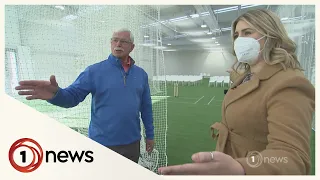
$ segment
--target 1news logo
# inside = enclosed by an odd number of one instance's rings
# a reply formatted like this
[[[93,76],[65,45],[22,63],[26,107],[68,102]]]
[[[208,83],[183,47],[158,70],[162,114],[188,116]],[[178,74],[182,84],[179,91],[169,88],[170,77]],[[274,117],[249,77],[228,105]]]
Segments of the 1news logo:
[[[11,146],[9,150],[9,159],[10,163],[16,170],[24,173],[28,173],[34,171],[39,168],[43,161],[47,163],[65,163],[71,160],[72,163],[78,162],[81,163],[84,157],[84,162],[89,163],[93,162],[94,158],[93,157],[93,151],[81,151],[80,153],[77,151],[68,151],[62,150],[57,152],[52,150],[44,151],[38,142],[32,139],[28,138],[23,138],[14,142]]]

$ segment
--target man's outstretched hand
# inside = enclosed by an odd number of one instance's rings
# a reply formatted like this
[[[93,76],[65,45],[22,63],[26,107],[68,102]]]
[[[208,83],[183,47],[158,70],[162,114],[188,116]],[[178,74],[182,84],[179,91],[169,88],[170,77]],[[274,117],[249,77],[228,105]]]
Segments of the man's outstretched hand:
[[[18,92],[19,95],[25,95],[27,96],[26,99],[29,100],[39,99],[44,100],[48,100],[52,99],[58,90],[59,87],[54,75],[53,74],[50,78],[50,81],[38,80],[29,80],[21,81],[19,82],[19,86],[15,87],[16,90],[20,90]]]

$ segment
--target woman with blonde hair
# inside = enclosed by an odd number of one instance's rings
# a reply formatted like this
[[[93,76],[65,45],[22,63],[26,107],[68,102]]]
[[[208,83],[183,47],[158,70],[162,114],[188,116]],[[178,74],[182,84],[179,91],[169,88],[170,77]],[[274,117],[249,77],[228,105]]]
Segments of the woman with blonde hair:
[[[212,175],[216,174],[231,175],[275,175],[279,174],[284,175],[294,174],[305,175],[310,174],[310,138],[312,118],[315,108],[315,88],[304,76],[300,65],[295,54],[296,46],[289,37],[281,21],[273,12],[261,9],[247,11],[232,23],[232,35],[234,52],[240,64],[233,69],[243,68],[246,72],[236,78],[224,99],[222,106],[222,121],[212,124],[213,136],[217,140],[215,152],[198,152],[191,157],[195,163],[158,168],[160,173],[166,175],[174,174],[187,175]]]

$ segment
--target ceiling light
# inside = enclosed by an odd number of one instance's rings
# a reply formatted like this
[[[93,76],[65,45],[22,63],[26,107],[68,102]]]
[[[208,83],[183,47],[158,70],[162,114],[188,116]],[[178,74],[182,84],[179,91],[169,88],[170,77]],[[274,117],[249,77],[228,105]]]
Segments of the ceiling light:
[[[215,29],[214,32],[221,32],[221,29]]]
[[[227,31],[231,30],[231,27],[224,27],[226,28],[221,28],[221,31]]]
[[[232,7],[223,8],[215,10],[214,11],[215,14],[219,14],[220,13],[233,11],[238,10],[238,6],[230,6]],[[257,6],[262,6],[260,5],[241,5],[241,9],[244,9]]]
[[[181,16],[183,17],[179,17],[171,19],[160,21],[160,23],[154,23],[146,25],[142,25],[141,28],[147,28],[153,26],[159,25],[161,24],[165,24],[171,22],[175,22],[180,21],[187,20],[190,18],[187,16]],[[203,12],[199,14],[193,14],[189,16],[192,18],[196,18],[200,16],[202,17],[204,16],[208,16],[211,14],[208,12]]]
[[[213,13],[217,14],[225,12],[233,11],[238,10],[238,6],[230,6],[232,7],[218,9],[213,11],[215,12]]]
[[[297,17],[293,17],[291,18],[287,17],[281,18],[281,21],[284,22],[290,21],[301,20],[307,16],[299,16]]]
[[[172,44],[169,44],[171,43],[167,44],[169,46]]]
[[[250,8],[250,7],[261,6],[259,5],[241,5],[241,9]]]
[[[58,9],[64,10],[64,6],[58,5],[54,7]]]
[[[205,31],[204,31],[198,30],[200,31],[182,31],[179,33],[186,34],[189,36],[202,36],[204,32],[205,34]]]
[[[174,19],[169,19],[170,22],[175,22],[188,19],[188,17],[186,16],[182,16],[184,17],[172,18]]]
[[[195,18],[199,17],[199,14],[194,14],[190,15],[191,18]]]
[[[212,31],[210,29],[207,33],[208,35],[212,34]]]
[[[175,18],[172,19],[164,20],[159,23],[154,23],[147,25],[140,26],[143,28],[146,28],[152,26],[160,25],[160,23],[163,24],[165,24],[169,22],[174,22],[181,21],[189,19],[188,16],[184,16]],[[230,6],[232,7],[223,8],[215,10],[214,11],[215,14],[217,14],[225,12],[234,11],[239,9],[238,6]],[[193,14],[189,16],[192,18],[196,18],[200,16],[202,17],[204,16],[208,16],[211,14],[208,12],[203,12],[199,14]],[[260,5],[241,5],[241,9],[250,8],[248,7],[262,6]]]
[[[212,39],[217,39],[214,37],[212,37]]]
[[[202,28],[206,28],[208,26],[204,24],[201,25]]]
[[[146,35],[143,37],[147,38],[150,36]]]
[[[199,16],[209,16],[211,14],[208,12],[204,12],[199,14],[201,15]]]

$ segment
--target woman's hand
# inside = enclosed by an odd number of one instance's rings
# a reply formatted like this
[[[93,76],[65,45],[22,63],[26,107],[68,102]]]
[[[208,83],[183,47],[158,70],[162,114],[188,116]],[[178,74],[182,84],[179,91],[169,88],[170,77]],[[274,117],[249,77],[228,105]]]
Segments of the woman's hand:
[[[193,155],[192,159],[194,163],[179,165],[164,167],[159,168],[158,170],[160,174],[165,175],[245,175],[244,169],[243,168],[241,164],[235,160],[230,156],[220,152],[200,152]]]

